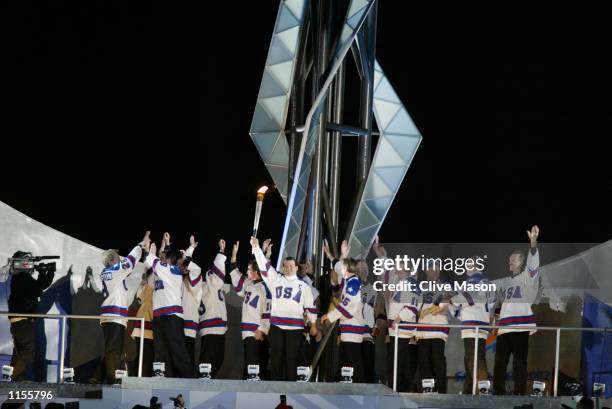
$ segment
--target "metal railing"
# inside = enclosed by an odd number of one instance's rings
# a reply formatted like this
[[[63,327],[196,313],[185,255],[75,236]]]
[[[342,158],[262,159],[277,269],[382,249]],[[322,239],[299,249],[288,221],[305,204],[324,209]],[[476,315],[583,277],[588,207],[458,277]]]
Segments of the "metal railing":
[[[540,330],[551,331],[556,331],[555,368],[553,386],[553,396],[557,397],[558,393],[559,359],[560,347],[560,335],[561,331],[585,331],[604,332],[604,338],[606,332],[612,329],[607,327],[603,328],[562,327],[528,326],[510,326],[488,325],[441,324],[417,323],[410,323],[410,327],[420,327],[424,326],[429,327],[454,328],[465,329],[474,329],[474,356],[472,374],[472,394],[476,396],[477,386],[477,369],[478,351],[479,329],[506,329],[526,331]],[[393,390],[397,392],[397,370],[399,330],[399,325],[395,325],[394,344],[393,382]]]
[[[43,318],[57,319],[62,321],[62,325],[60,339],[60,357],[59,382],[63,383],[63,372],[65,361],[66,339],[66,331],[67,319],[93,319],[97,320],[106,319],[118,319],[125,320],[140,321],[141,325],[140,335],[139,350],[138,377],[142,377],[144,339],[145,321],[144,317],[122,317],[78,315],[56,314],[37,314],[15,313],[0,312],[0,316],[12,317]]]
[[[478,335],[480,329],[507,329],[529,331],[535,330],[556,331],[555,364],[555,369],[553,385],[553,396],[558,396],[559,357],[560,351],[560,337],[561,331],[581,331],[604,332],[604,338],[606,332],[612,330],[612,328],[555,327],[533,326],[517,326],[481,325],[445,324],[410,323],[410,327],[423,327],[421,326],[433,327],[467,329],[474,329],[474,356],[472,374],[472,394],[475,395],[477,390],[477,382],[478,341],[481,339]],[[60,358],[59,379],[60,383],[63,382],[63,372],[65,361],[66,339],[66,327],[68,319],[89,319],[98,320],[115,318],[107,316],[72,315],[62,314],[37,314],[15,313],[0,312],[0,316],[12,317],[11,316],[19,317],[51,319],[57,319],[62,321],[62,325],[60,339]],[[140,321],[141,326],[139,348],[138,377],[142,377],[145,320],[144,317],[117,317],[117,319],[124,319],[130,321]],[[393,390],[397,392],[397,368],[399,333],[399,325],[395,325],[394,344],[393,381]],[[313,368],[320,357],[321,352],[318,350],[311,368]],[[328,339],[333,331],[329,331],[326,337],[324,344],[326,344]]]

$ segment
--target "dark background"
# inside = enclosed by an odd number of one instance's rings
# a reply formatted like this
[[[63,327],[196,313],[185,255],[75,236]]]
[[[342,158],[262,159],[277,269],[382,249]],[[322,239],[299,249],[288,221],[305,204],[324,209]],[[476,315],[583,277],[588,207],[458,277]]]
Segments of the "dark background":
[[[4,8],[0,16],[1,44],[0,115],[3,181],[0,199],[34,219],[101,248],[115,247],[124,252],[140,240],[143,230],[152,228],[155,239],[168,229],[181,245],[193,231],[208,250],[219,237],[249,241],[256,187],[272,183],[248,135],[252,115],[279,1],[247,2],[200,2],[196,4],[108,1],[19,3],[19,9]],[[579,10],[555,4],[554,8],[537,10],[530,6],[508,5],[506,9],[418,7],[409,2],[382,0],[379,8],[377,58],[422,133],[424,138],[381,232],[381,241],[393,242],[526,242],[525,230],[534,222],[540,225],[543,242],[600,242],[612,238],[610,197],[612,190],[608,141],[610,137],[607,51],[609,35],[602,10]],[[280,196],[271,193],[265,201],[260,235],[279,239],[285,212]],[[342,195],[347,205],[354,178],[344,175]],[[354,161],[354,141],[346,141],[344,167]],[[348,98],[347,122],[356,117],[355,98]]]

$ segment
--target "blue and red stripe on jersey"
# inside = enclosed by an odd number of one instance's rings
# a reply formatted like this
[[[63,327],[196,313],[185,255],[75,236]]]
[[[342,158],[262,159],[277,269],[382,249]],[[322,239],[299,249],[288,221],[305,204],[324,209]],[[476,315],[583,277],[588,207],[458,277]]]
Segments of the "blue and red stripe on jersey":
[[[100,311],[102,315],[106,314],[108,315],[112,315],[127,316],[128,314],[128,309],[123,307],[111,305],[107,305],[109,306],[102,306]]]
[[[216,317],[218,318],[214,318],[205,320],[199,322],[199,329],[207,328],[220,327],[226,327],[228,322],[219,317]]]
[[[340,333],[341,333],[363,334],[368,332],[367,327],[363,326],[359,326],[344,324],[340,324],[339,327]]]
[[[197,323],[194,321],[188,320],[184,320],[184,328],[187,329],[194,330],[194,331],[198,329],[198,323]]]
[[[156,309],[153,312],[153,316],[156,317],[175,314],[182,314],[183,310],[182,306],[179,306],[175,305],[173,306],[169,306]]]
[[[285,326],[290,326],[294,327],[303,328],[305,324],[303,319],[294,318],[286,317],[271,316],[270,318],[270,322],[278,326],[282,325]]]
[[[354,317],[341,305],[339,303],[336,307],[341,314],[345,316],[345,317],[350,319],[350,318]]]
[[[531,324],[535,324],[535,318],[532,314],[528,316],[513,316],[504,318],[499,321],[498,325],[501,326],[522,325]]]
[[[240,326],[242,332],[255,332],[259,327],[257,324],[249,323],[241,323]]]

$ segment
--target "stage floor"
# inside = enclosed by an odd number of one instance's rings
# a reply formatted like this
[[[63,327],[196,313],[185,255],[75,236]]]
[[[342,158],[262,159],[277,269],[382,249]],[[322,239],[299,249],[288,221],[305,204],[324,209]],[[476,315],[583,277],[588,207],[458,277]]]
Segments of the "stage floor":
[[[195,379],[161,378],[141,378],[129,377],[124,379],[122,385],[111,386],[101,385],[40,383],[0,383],[0,402],[6,401],[10,391],[51,391],[57,402],[73,402],[78,399],[82,409],[129,409],[138,404],[148,407],[150,399],[155,395],[165,407],[172,407],[170,398],[182,394],[186,402],[186,407],[192,409],[214,408],[219,409],[250,408],[261,409],[273,408],[280,402],[280,395],[286,395],[288,404],[295,409],[383,408],[388,409],[413,408],[455,408],[459,409],[474,408],[511,408],[530,403],[534,409],[559,409],[563,403],[573,409],[576,404],[568,397],[559,398],[545,397],[483,396],[424,394],[397,394],[385,385],[368,384],[315,383],[226,380],[218,380],[206,381]],[[612,405],[612,401],[600,401],[600,407]],[[43,408],[46,401],[34,400],[42,403]]]

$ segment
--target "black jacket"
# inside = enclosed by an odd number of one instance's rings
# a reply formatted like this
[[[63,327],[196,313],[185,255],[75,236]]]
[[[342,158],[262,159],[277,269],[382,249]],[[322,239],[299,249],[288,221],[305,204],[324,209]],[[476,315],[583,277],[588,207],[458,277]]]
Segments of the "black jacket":
[[[54,277],[54,272],[47,272],[43,273],[39,273],[38,279],[34,279],[31,274],[25,273],[16,274],[11,276],[11,290],[8,302],[9,312],[20,313],[36,313],[38,299],[44,290],[50,286]]]

